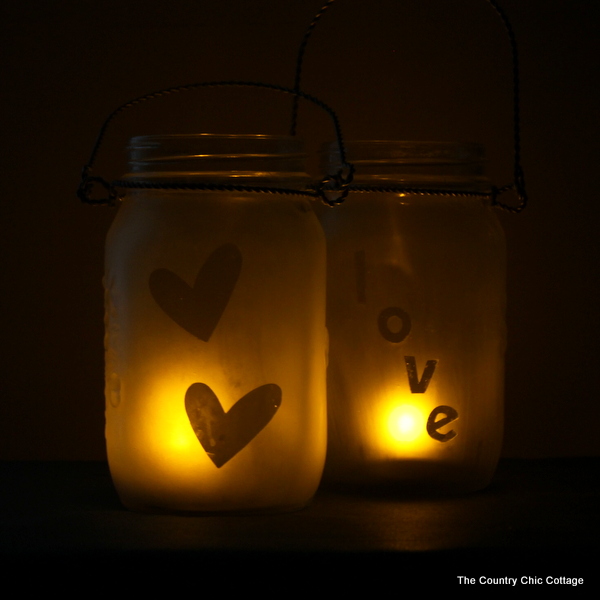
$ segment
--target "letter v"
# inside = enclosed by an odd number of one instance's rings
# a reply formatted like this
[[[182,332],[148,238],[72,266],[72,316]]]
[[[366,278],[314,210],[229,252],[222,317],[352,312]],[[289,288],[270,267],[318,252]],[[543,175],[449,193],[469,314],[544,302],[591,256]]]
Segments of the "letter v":
[[[436,360],[428,360],[424,369],[421,379],[419,380],[417,372],[416,360],[414,356],[404,356],[405,360],[409,384],[410,385],[411,393],[425,393],[433,375],[438,361]]]

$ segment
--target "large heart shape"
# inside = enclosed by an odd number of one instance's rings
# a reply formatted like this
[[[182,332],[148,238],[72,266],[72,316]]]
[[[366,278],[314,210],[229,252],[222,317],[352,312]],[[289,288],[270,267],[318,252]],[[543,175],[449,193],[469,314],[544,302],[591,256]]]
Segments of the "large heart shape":
[[[254,389],[239,400],[225,413],[218,399],[210,387],[202,383],[194,383],[188,388],[185,398],[185,408],[192,427],[199,441],[211,460],[219,468],[239,452],[266,426],[278,410],[282,400],[282,392],[280,387],[274,384],[267,384]]]
[[[201,340],[208,341],[217,325],[228,303],[241,271],[242,257],[239,248],[232,244],[226,244],[216,249],[207,259],[199,271],[192,288],[177,275],[168,269],[158,269],[152,272],[149,279],[149,285],[152,296],[165,313],[184,329]]]

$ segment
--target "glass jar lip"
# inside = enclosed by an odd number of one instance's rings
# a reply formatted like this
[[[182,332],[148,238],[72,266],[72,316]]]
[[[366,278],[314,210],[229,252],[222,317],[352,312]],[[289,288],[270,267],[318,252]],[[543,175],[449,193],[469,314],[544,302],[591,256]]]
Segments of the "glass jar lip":
[[[354,174],[350,189],[378,188],[410,188],[426,190],[439,190],[476,192],[489,190],[490,185],[485,175],[485,157],[483,144],[464,142],[448,142],[385,140],[350,140],[344,144],[346,152],[346,161],[354,165]],[[339,145],[336,141],[326,145],[321,156],[321,167],[326,172],[334,172],[342,168]]]
[[[243,157],[302,158],[306,156],[303,146],[303,141],[296,137],[284,135],[256,134],[229,134],[197,133],[195,134],[155,134],[135,136],[130,139],[127,148],[131,162],[142,161],[147,162],[168,160],[170,161],[196,159],[235,159]]]
[[[485,161],[485,149],[482,144],[473,142],[437,141],[378,140],[349,140],[343,142],[347,160],[352,163],[365,165],[378,163],[413,164],[424,164],[481,163]],[[322,145],[322,153],[329,155],[330,159],[339,161],[339,142],[330,142]]]
[[[242,185],[281,186],[283,181],[293,188],[305,186],[309,178],[305,171],[305,154],[302,140],[294,136],[259,134],[228,134],[198,133],[194,134],[155,134],[132,137],[128,146],[129,158],[129,171],[122,179],[142,181],[164,181],[186,183],[199,182],[222,183]]]

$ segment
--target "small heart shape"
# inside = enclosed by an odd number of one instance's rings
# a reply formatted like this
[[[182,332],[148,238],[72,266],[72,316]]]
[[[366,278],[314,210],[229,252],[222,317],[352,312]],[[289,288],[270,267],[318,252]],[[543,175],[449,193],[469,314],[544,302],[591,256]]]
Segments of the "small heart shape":
[[[241,450],[266,426],[278,410],[282,400],[282,392],[280,387],[274,384],[267,384],[254,389],[239,400],[225,413],[218,399],[210,387],[202,383],[194,383],[188,388],[185,398],[185,407],[191,425],[199,441],[209,457],[218,468],[222,466]]]
[[[196,337],[207,342],[214,331],[228,303],[241,271],[242,257],[239,248],[232,244],[226,244],[216,249],[207,259],[200,269],[192,288],[177,275],[168,269],[158,269],[152,272],[149,279],[149,285],[152,296],[164,312],[180,326]]]

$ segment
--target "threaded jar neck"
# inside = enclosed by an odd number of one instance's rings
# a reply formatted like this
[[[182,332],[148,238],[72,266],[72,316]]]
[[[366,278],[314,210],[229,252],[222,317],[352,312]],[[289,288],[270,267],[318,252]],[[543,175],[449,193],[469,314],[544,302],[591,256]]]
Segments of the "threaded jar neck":
[[[484,173],[485,155],[483,146],[475,143],[369,140],[345,142],[345,147],[348,161],[355,165],[354,185],[405,185],[409,187],[418,187],[438,189],[457,189],[461,188],[482,191],[490,187]],[[322,154],[323,169],[328,172],[341,167],[338,143],[332,143],[324,147]]]
[[[178,135],[154,135],[138,136],[131,139],[128,147],[129,155],[129,173],[125,174],[125,179],[160,181],[231,183],[254,185],[283,181],[294,182],[301,187],[309,180],[305,170],[305,155],[302,141],[290,136],[248,135],[182,134]]]

